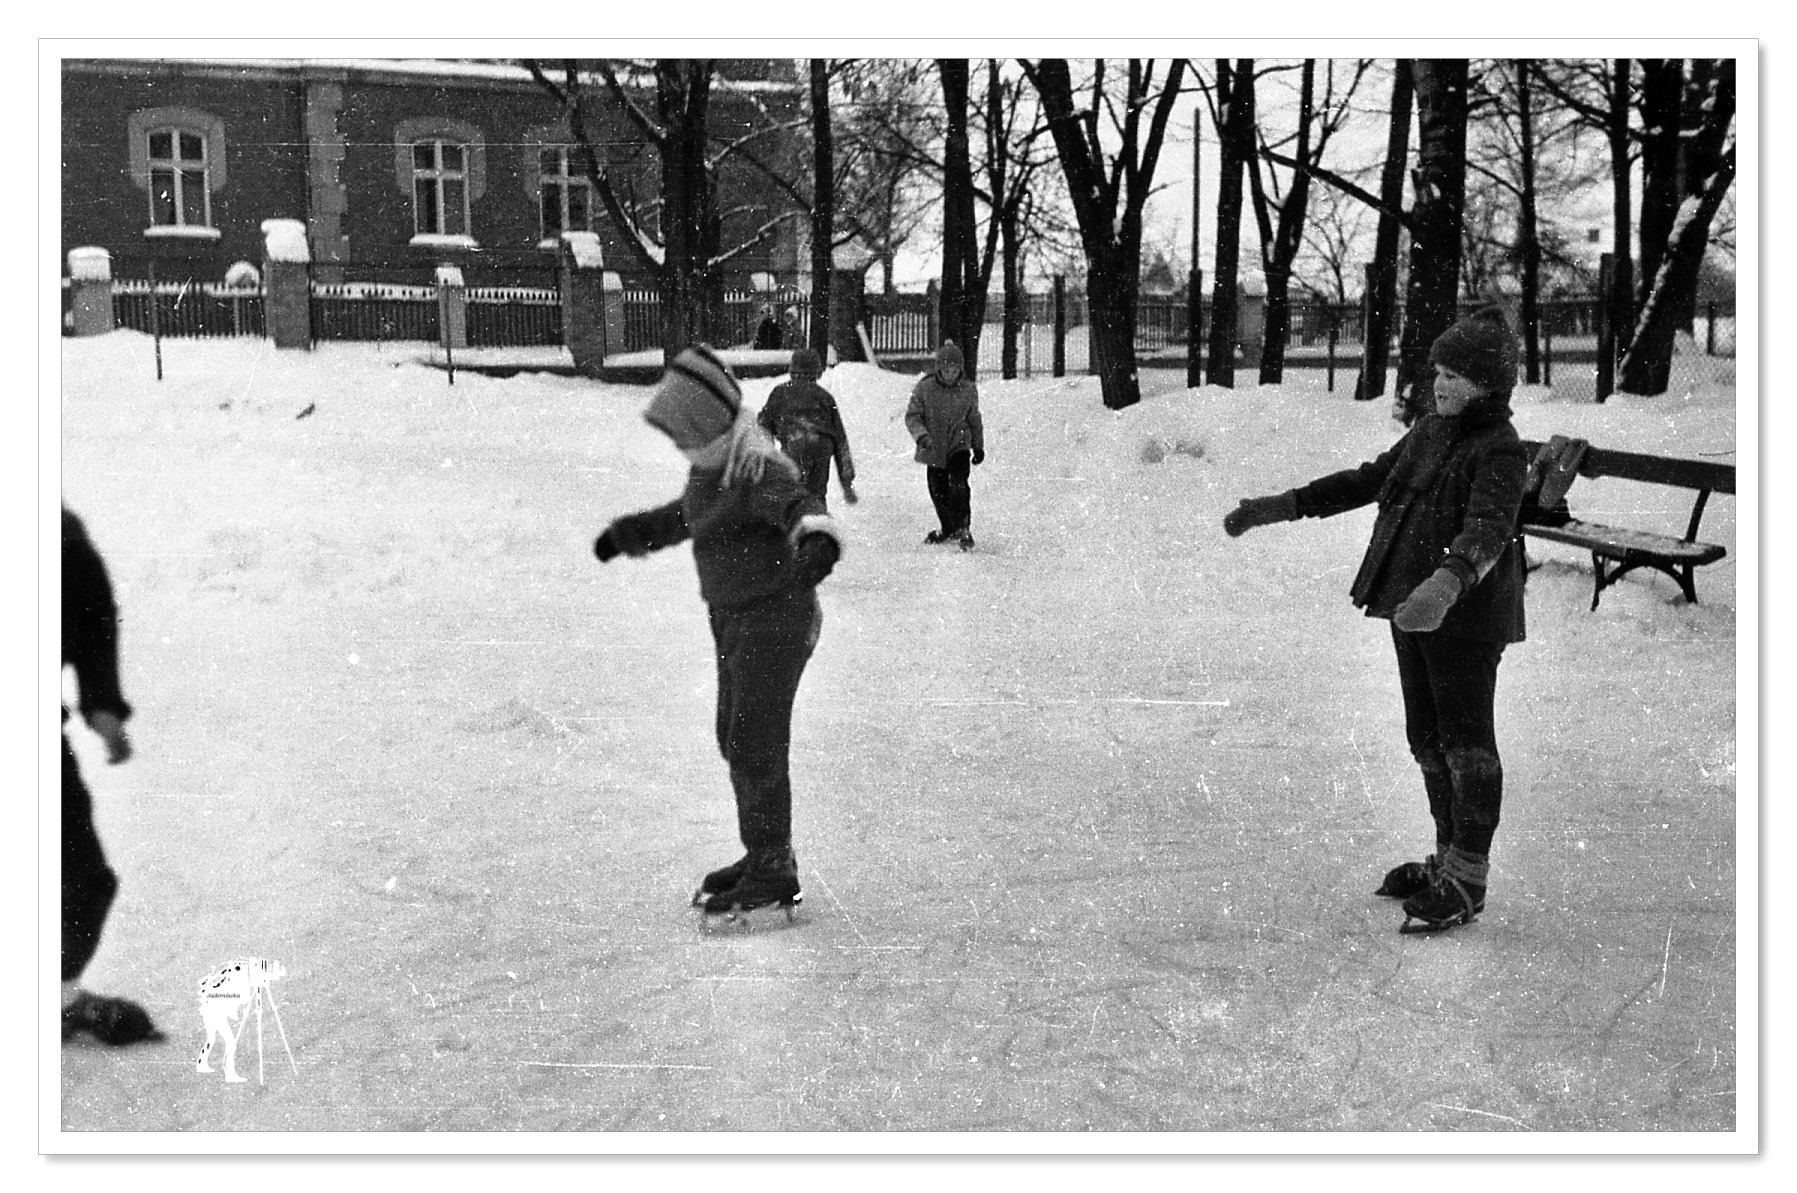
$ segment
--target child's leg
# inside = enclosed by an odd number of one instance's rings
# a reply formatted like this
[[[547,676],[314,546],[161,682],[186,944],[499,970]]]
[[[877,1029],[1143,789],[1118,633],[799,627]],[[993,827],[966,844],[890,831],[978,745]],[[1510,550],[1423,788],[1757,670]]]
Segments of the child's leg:
[[[940,524],[941,532],[944,537],[953,534],[958,529],[957,514],[954,507],[953,482],[947,469],[933,466],[926,466],[928,491]]]
[[[951,516],[954,520],[951,530],[955,531],[970,528],[970,515],[971,495],[969,479],[971,467],[971,453],[962,451],[953,453],[950,457],[947,472],[949,483],[948,491]]]
[[[1495,737],[1494,713],[1496,677],[1504,645],[1429,634],[1419,636],[1429,667],[1441,747],[1453,779],[1453,841],[1458,851],[1482,859],[1488,854],[1501,815],[1503,772]]]
[[[77,761],[64,735],[62,742],[62,898],[62,980],[66,983],[78,979],[97,950],[106,916],[117,890],[117,879],[106,859],[93,824],[91,798],[80,773]]]
[[[745,612],[721,614],[721,645],[729,657],[728,665],[720,668],[720,680],[730,679],[729,720],[720,723],[721,745],[730,768],[743,844],[751,856],[791,846],[791,793],[789,767],[791,716],[797,689],[821,628],[821,612],[814,594],[806,590],[762,602]],[[726,705],[720,692],[720,709]]]
[[[1401,691],[1405,709],[1407,742],[1422,772],[1430,813],[1435,825],[1436,857],[1443,856],[1454,839],[1454,784],[1448,760],[1443,750],[1433,681],[1421,641],[1424,636],[1405,632],[1395,627],[1391,630],[1398,661]]]

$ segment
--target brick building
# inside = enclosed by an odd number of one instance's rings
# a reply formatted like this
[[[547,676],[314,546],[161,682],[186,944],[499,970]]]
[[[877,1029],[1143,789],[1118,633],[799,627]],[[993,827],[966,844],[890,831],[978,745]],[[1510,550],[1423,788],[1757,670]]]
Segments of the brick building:
[[[466,60],[175,59],[66,59],[62,65],[62,249],[96,245],[111,252],[115,277],[139,276],[153,258],[161,274],[218,282],[235,261],[262,262],[262,221],[276,217],[303,220],[317,276],[324,280],[424,278],[441,262],[460,265],[471,285],[542,282],[555,267],[557,236],[566,229],[598,233],[607,265],[632,285],[645,280],[582,172],[578,152],[555,103],[518,64]],[[733,157],[720,170],[723,245],[731,246],[779,214],[790,212],[771,239],[732,261],[732,281],[759,272],[790,282],[804,265],[805,219],[761,172]],[[798,116],[805,96],[790,60],[721,61],[709,112],[714,144]],[[634,201],[652,203],[659,181],[659,160],[614,104],[595,103],[593,134],[621,191]],[[784,172],[795,169],[790,133],[772,132],[757,141],[761,161]]]

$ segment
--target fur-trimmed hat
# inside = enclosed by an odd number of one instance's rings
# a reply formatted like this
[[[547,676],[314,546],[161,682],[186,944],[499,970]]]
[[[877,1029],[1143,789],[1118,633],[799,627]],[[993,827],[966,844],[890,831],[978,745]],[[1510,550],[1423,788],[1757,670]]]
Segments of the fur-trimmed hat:
[[[723,361],[705,344],[679,352],[666,372],[643,417],[668,436],[681,451],[704,447],[730,431],[742,407],[741,389]]]
[[[1456,322],[1432,343],[1429,355],[1430,363],[1447,366],[1483,389],[1499,394],[1509,394],[1517,382],[1519,351],[1517,341],[1501,308],[1489,306],[1473,312]]]

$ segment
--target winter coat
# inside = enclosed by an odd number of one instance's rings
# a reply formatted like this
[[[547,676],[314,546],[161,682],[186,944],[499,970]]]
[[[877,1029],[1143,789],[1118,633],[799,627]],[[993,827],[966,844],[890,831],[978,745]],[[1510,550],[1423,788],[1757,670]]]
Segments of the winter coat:
[[[62,511],[62,604],[61,663],[74,668],[79,690],[78,706],[84,717],[95,712],[109,712],[124,720],[133,712],[121,693],[118,659],[118,615],[107,571],[79,518],[65,507]]]
[[[1388,618],[1418,584],[1445,565],[1467,586],[1437,632],[1453,637],[1503,643],[1524,641],[1524,572],[1517,520],[1528,462],[1503,400],[1477,402],[1455,418],[1425,415],[1400,441],[1372,461],[1316,480],[1294,491],[1297,513],[1304,517],[1328,517],[1377,501],[1379,509],[1370,542],[1351,590],[1351,598],[1371,617]]]
[[[615,525],[648,550],[659,550],[692,539],[702,598],[713,607],[734,611],[798,585],[794,566],[799,539],[811,533],[825,533],[842,549],[843,538],[823,502],[802,485],[792,464],[776,454],[756,481],[741,477],[732,485],[724,485],[722,470],[692,469],[682,496],[666,505],[620,518]]]
[[[780,327],[773,319],[765,317],[760,322],[753,341],[753,348],[757,350],[774,350],[782,348],[784,336]]]
[[[800,462],[833,455],[843,485],[853,485],[855,469],[838,407],[832,395],[814,381],[792,380],[775,387],[757,417],[760,424],[772,434],[789,456]]]
[[[914,440],[928,434],[931,442],[928,450],[919,442],[914,456],[915,462],[946,469],[950,456],[959,450],[984,455],[983,426],[979,409],[977,385],[963,374],[953,385],[945,384],[936,372],[922,376],[914,387],[905,416],[905,424]]]

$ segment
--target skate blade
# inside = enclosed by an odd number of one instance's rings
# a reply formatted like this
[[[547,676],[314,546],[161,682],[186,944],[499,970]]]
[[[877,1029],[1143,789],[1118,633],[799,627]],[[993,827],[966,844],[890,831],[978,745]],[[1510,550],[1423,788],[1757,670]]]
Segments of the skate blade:
[[[751,928],[759,921],[777,921],[774,917],[783,913],[784,922],[790,925],[797,922],[799,908],[804,899],[801,893],[790,898],[749,906],[735,905],[714,911],[705,909],[701,918],[702,925],[708,929]],[[702,905],[703,899],[697,905]]]
[[[1440,921],[1422,920],[1407,916],[1404,924],[1400,926],[1399,933],[1407,935],[1416,934],[1436,934],[1458,926],[1469,925],[1475,922],[1476,917],[1457,917]]]

